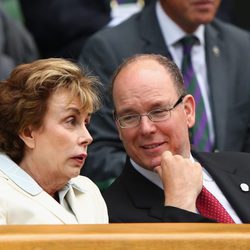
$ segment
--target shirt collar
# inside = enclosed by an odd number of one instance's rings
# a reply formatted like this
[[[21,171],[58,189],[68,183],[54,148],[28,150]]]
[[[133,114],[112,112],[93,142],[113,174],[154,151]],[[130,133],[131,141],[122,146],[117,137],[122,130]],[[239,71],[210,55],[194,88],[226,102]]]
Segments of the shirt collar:
[[[63,204],[63,199],[64,201],[65,197],[69,191],[70,189],[74,189],[80,191],[78,192],[85,193],[86,191],[87,190],[79,186],[71,180],[59,191],[58,190],[59,202],[61,204]]]
[[[43,191],[43,190],[33,178],[21,168],[13,161],[6,155],[2,153],[0,153],[0,171],[1,171],[12,181],[18,186],[26,192],[34,196],[37,195]],[[70,180],[58,193],[62,192],[64,197],[68,191],[71,187],[81,192],[85,192],[86,190],[77,185],[74,181]]]
[[[168,47],[171,46],[175,45],[179,40],[188,34],[184,31],[166,14],[161,5],[159,1],[157,1],[156,6],[156,14],[165,42]],[[201,24],[193,34],[199,39],[201,45],[204,45],[205,41],[204,36],[205,26]]]
[[[18,186],[25,191],[31,194],[32,195],[36,195],[42,192],[42,188],[37,184],[33,178],[29,175],[13,161],[6,155],[1,153],[0,156],[0,170],[12,181]]]
[[[131,159],[130,159],[132,166],[141,174],[146,178],[156,185],[162,189],[163,189],[163,185],[161,180],[158,174],[152,171],[146,169],[140,166]]]

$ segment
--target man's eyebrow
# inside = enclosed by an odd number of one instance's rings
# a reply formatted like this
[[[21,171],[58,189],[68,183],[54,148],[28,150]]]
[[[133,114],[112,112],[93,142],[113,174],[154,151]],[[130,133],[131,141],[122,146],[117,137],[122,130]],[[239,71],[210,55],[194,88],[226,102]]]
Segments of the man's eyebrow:
[[[130,108],[127,108],[119,112],[119,114],[123,115],[126,114],[124,115],[131,114],[138,114],[138,112]]]
[[[149,111],[151,111],[157,109],[171,108],[171,106],[172,106],[170,101],[160,101],[156,103],[154,103],[150,106]],[[140,113],[134,110],[130,107],[129,107],[127,108],[126,108],[120,112],[118,113],[121,114],[136,114]]]

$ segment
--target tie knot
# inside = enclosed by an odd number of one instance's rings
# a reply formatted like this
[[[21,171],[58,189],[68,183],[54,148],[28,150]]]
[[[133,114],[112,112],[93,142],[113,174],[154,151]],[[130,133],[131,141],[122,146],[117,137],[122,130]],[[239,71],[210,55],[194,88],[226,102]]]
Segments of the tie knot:
[[[198,38],[192,35],[190,36],[186,36],[181,39],[180,42],[182,44],[184,53],[190,53],[191,50],[194,44],[197,44],[199,40],[198,39]]]

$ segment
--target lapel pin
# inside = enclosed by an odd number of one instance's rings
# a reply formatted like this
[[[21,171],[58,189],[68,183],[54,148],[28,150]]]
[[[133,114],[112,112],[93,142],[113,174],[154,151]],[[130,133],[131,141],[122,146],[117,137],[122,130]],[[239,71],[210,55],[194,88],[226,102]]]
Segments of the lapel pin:
[[[220,51],[219,47],[215,46],[213,46],[212,50],[215,56],[218,57],[220,56]]]
[[[249,186],[245,183],[241,183],[240,186],[241,190],[244,192],[249,192]]]

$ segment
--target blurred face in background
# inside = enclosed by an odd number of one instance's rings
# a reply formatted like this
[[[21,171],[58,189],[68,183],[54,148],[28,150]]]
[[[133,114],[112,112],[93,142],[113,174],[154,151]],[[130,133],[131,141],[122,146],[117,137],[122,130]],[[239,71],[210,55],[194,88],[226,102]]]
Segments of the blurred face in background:
[[[161,5],[169,17],[182,28],[185,32],[190,33],[194,32],[198,27],[199,25],[204,24],[211,22],[214,18],[221,2],[221,0],[160,0]]]

